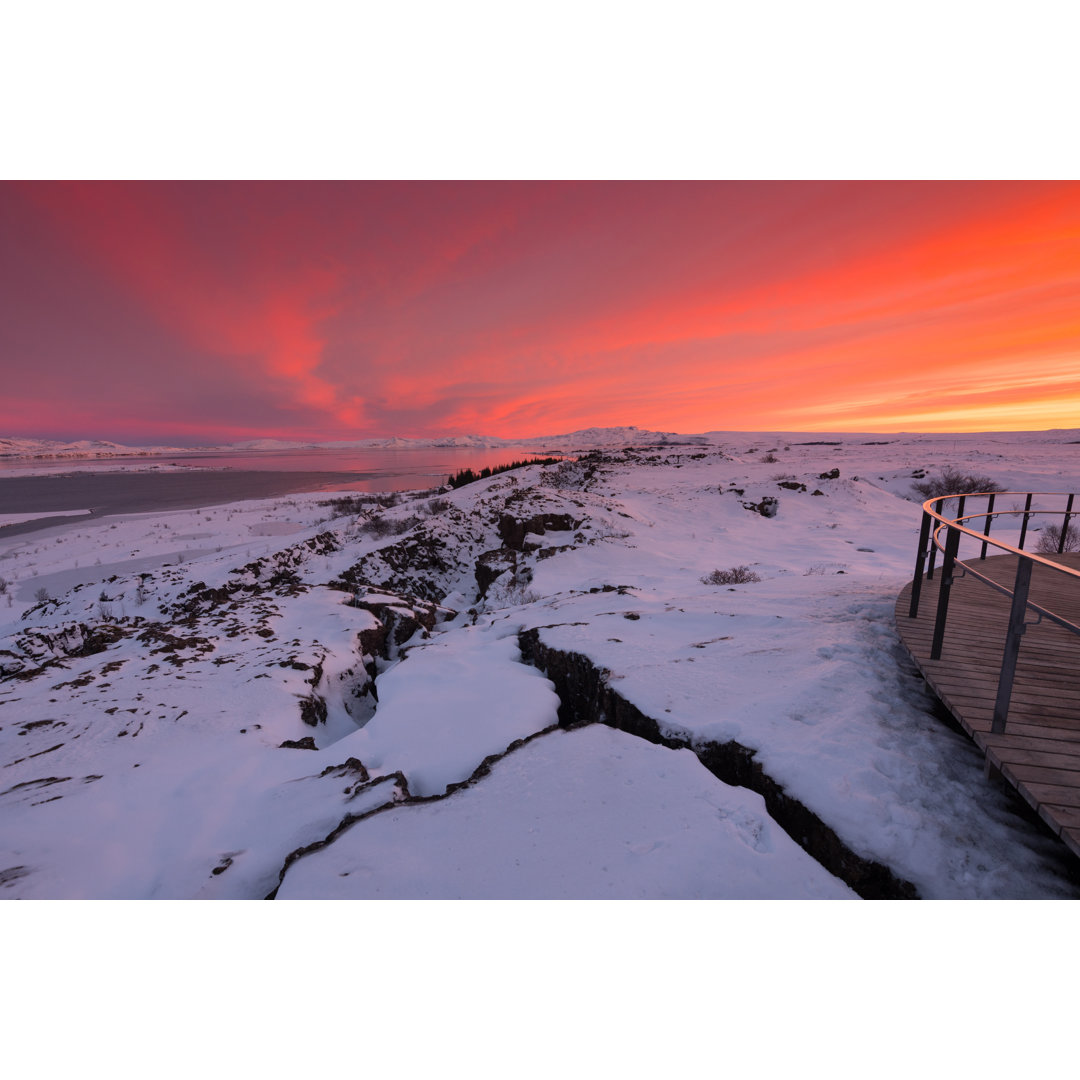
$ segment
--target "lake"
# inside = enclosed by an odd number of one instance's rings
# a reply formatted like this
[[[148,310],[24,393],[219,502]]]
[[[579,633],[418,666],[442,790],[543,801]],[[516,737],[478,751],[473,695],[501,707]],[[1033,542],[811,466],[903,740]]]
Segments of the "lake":
[[[0,514],[41,514],[39,519],[0,528],[0,536],[10,536],[65,523],[65,519],[48,517],[61,511],[90,509],[93,517],[188,508],[313,491],[403,491],[441,486],[449,475],[465,468],[477,470],[544,455],[523,447],[497,448],[412,448],[402,449],[253,451],[116,458],[82,459],[70,462],[47,459],[4,463],[0,468]],[[27,475],[28,470],[50,468],[46,475]],[[160,471],[154,466],[187,466],[178,470]]]

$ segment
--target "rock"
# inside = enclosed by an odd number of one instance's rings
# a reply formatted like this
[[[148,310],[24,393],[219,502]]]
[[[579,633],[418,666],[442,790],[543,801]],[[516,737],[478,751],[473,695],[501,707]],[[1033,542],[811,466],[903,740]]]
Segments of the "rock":
[[[820,473],[818,479],[838,479],[840,475],[840,470],[834,467],[831,471]]]
[[[308,736],[298,740],[286,740],[279,744],[279,748],[289,748],[311,750],[317,750],[313,736]]]
[[[309,726],[315,727],[320,723],[325,723],[327,716],[327,706],[325,701],[320,695],[312,694],[311,696],[300,700],[300,712],[302,721]]]
[[[774,497],[765,497],[759,503],[747,502],[741,503],[744,508],[758,513],[762,516],[768,518],[772,518],[776,516],[778,512],[779,500]]]
[[[478,588],[477,601],[484,599],[491,584],[508,570],[515,574],[517,569],[517,550],[510,548],[500,548],[482,553],[475,562],[475,576]]]
[[[506,513],[500,515],[498,523],[498,531],[504,547],[517,551],[523,551],[526,534],[531,533],[543,536],[547,530],[562,531],[571,531],[580,527],[582,520],[576,520],[569,514],[540,513],[524,520],[520,520]]]

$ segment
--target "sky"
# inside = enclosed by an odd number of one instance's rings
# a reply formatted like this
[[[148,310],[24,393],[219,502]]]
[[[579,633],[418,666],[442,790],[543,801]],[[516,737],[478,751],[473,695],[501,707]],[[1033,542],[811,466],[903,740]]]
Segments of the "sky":
[[[0,436],[200,445],[264,438],[319,440],[478,434],[520,438],[623,424],[665,431],[966,431],[1042,429],[1080,425],[1080,184],[1060,182],[418,182],[4,182],[0,186]]]

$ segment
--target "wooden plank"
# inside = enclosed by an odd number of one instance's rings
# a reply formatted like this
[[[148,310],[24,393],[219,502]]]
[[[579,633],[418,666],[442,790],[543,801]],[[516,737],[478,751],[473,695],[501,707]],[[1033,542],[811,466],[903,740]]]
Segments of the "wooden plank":
[[[1023,784],[1018,789],[1032,805],[1038,808],[1044,805],[1062,805],[1074,807],[1080,807],[1080,788],[1068,785],[1036,784]]]
[[[1052,761],[1055,769],[1068,772],[1080,772],[1080,745],[1073,744],[1067,751],[1039,749],[1035,751],[1016,747],[1006,744],[986,748],[987,756],[997,765],[1045,767],[1048,761]],[[1080,776],[1075,780],[1080,783]]]
[[[1042,808],[1052,813],[1056,821],[1063,828],[1080,830],[1080,807],[1068,806],[1053,804],[1043,804]]]
[[[998,771],[1039,814],[1073,854],[1080,856],[1080,637],[1048,620],[1039,620],[1031,612],[1022,639],[1005,733],[990,732],[1011,600],[960,568],[953,582],[942,657],[936,661],[929,660],[941,577],[939,568],[934,580],[924,580],[918,618],[909,618],[911,583],[902,590],[895,606],[898,635],[931,688]],[[1080,582],[1037,564],[1033,569],[1029,599],[1080,626]],[[992,556],[985,560],[964,556],[973,569],[1010,589],[1014,583],[1017,561],[1014,556]],[[1053,560],[1080,571],[1080,553]]]
[[[1080,733],[1063,732],[1063,737],[1059,738],[1044,736],[1029,735],[1009,730],[1003,734],[980,733],[975,742],[982,748],[1008,749],[1019,751],[1041,751],[1047,753],[1080,756]]]
[[[1019,763],[995,761],[993,762],[1007,778],[1011,779],[1015,785],[1025,785],[1032,790],[1046,786],[1075,786],[1080,796],[1080,778],[1076,774],[1076,770],[1062,767],[1050,758],[1043,764]]]

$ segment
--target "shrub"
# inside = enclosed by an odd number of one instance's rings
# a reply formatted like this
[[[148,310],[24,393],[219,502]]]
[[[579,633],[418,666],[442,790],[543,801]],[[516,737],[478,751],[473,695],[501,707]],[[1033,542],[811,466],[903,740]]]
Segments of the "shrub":
[[[1062,531],[1060,525],[1050,525],[1043,529],[1040,533],[1036,547],[1036,551],[1041,554],[1057,554],[1061,541]],[[1069,524],[1066,528],[1063,552],[1071,552],[1080,550],[1080,532],[1075,525]]]
[[[47,601],[51,599],[49,592],[46,587],[39,587],[35,593],[35,599],[39,602]]]
[[[401,535],[413,528],[421,521],[415,514],[403,519],[390,519],[380,516],[373,517],[359,525],[359,531],[363,533],[379,539],[387,537]]]
[[[779,459],[770,451],[763,456],[760,460],[764,463],[776,463]]]
[[[357,515],[363,512],[367,505],[377,500],[368,497],[356,496],[343,496],[319,502],[319,506],[330,506],[336,517],[351,515]]]
[[[760,582],[762,578],[746,566],[738,566],[723,570],[717,569],[701,578],[702,583],[714,585],[727,585]]]
[[[979,492],[993,492],[1005,490],[989,477],[962,473],[946,466],[939,475],[912,484],[912,490],[924,499]]]

